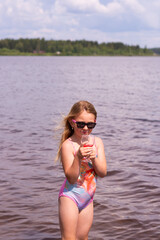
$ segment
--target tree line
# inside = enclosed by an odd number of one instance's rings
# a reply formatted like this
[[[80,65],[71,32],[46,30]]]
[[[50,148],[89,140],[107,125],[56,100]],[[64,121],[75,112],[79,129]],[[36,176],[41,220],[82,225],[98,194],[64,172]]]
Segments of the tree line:
[[[160,55],[160,48],[153,48],[151,49],[156,55]]]
[[[146,55],[153,55],[153,51],[146,48],[142,48],[138,45],[134,46],[126,45],[121,42],[99,43],[97,41],[75,40],[77,41],[65,40],[46,40],[43,38],[30,39],[26,38],[22,38],[18,39],[4,39],[0,40],[0,55],[51,55],[74,56],[101,56],[113,56],[124,55],[128,56],[137,55],[141,56]]]

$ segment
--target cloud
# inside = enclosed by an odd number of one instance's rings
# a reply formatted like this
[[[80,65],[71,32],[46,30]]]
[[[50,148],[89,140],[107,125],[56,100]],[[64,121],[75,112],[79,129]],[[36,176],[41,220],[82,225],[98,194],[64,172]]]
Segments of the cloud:
[[[150,2],[148,2],[150,1],[146,2],[145,6],[145,10],[144,19],[141,20],[144,21],[145,21],[147,25],[151,28],[155,29],[159,29],[160,31],[160,1],[158,0],[154,0]],[[141,17],[142,19],[142,16]]]
[[[129,18],[136,22],[137,24],[141,24],[142,25],[146,28],[146,27],[149,29],[153,28],[154,29],[159,29],[160,27],[160,13],[159,15],[160,9],[160,4],[159,0],[146,1],[144,0],[139,1],[137,0],[122,0],[122,3],[125,9],[126,14],[128,10],[127,18],[129,19]]]
[[[89,14],[94,13],[92,14],[98,13],[107,14],[111,16],[117,14],[122,11],[122,8],[120,4],[116,1],[111,2],[105,5],[100,3],[99,0],[75,0],[56,0],[55,5],[55,9],[59,11],[60,13],[66,11],[66,12],[77,13],[84,13]]]
[[[122,41],[130,43],[133,42],[147,45],[151,45],[152,40],[154,45],[159,41],[160,42],[159,34],[160,30],[160,0],[77,0],[13,0],[0,0],[0,20],[1,38],[12,37],[12,38],[25,37],[44,37],[48,39],[70,39],[74,40],[77,39],[96,40],[100,42],[105,41]]]
[[[141,4],[140,4],[138,0],[122,0],[121,2],[126,9],[126,10],[130,10],[135,13],[139,14],[143,14],[145,11],[145,7]]]
[[[160,26],[160,17],[159,10],[160,12],[160,7],[156,0],[150,1],[140,0],[142,1],[134,0],[117,0],[111,1],[105,4],[101,4],[99,0],[56,0],[54,5],[53,10],[55,14],[63,14],[67,18],[72,15],[77,22],[77,26],[81,24],[93,28],[93,27],[102,29],[110,32],[112,27],[114,32],[118,30],[125,31],[130,27],[132,32],[135,28],[135,31],[143,29],[144,30],[154,28],[158,29]],[[103,26],[106,25],[106,28]],[[112,21],[112,23],[109,22]]]
[[[28,25],[31,21],[32,23],[33,24],[28,26],[30,27],[36,25],[36,26],[40,25],[38,23],[40,22],[46,24],[47,24],[49,19],[48,17],[48,13],[43,10],[42,5],[39,1],[35,0],[30,1],[20,0],[14,0],[14,2],[11,0],[5,0],[1,6],[1,17],[7,26],[7,24],[11,24],[12,28],[14,26],[16,27],[21,26],[26,24]]]

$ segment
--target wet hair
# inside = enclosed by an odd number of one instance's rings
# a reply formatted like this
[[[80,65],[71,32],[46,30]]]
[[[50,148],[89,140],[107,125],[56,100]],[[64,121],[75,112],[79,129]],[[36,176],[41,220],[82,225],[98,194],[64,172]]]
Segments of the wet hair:
[[[56,158],[55,160],[57,161],[60,158],[61,154],[61,147],[64,141],[73,135],[74,131],[74,130],[70,124],[70,120],[75,118],[85,110],[86,112],[91,113],[95,116],[95,120],[97,117],[97,113],[94,107],[90,102],[86,101],[78,101],[80,102],[76,102],[72,107],[70,111],[66,117],[64,117],[63,122],[64,129],[62,133]]]

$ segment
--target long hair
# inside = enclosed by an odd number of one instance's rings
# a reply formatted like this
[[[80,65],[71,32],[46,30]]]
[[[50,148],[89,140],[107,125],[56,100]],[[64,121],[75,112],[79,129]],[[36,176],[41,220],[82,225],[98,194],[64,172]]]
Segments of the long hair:
[[[64,141],[73,135],[74,131],[69,122],[70,120],[75,118],[77,116],[82,112],[85,110],[89,113],[91,113],[95,116],[95,120],[97,117],[97,113],[93,105],[87,101],[80,101],[76,103],[72,106],[72,107],[70,111],[66,117],[64,117],[63,122],[64,129],[62,133],[57,154],[55,161],[56,161],[60,158],[61,154],[61,148]]]

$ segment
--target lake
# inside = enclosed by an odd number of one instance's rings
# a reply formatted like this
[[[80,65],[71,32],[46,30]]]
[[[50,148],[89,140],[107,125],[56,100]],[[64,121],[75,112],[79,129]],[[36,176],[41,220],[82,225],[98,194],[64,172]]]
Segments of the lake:
[[[58,195],[60,187],[64,179],[64,175],[61,165],[54,163],[57,147],[59,132],[55,131],[55,127],[60,123],[63,115],[67,114],[73,104],[80,100],[87,100],[93,103],[98,113],[97,126],[92,133],[102,138],[104,143],[108,167],[108,173],[106,177],[98,180],[97,188],[94,200],[94,220],[89,236],[89,240],[160,240],[160,234],[160,66],[160,57],[0,57],[0,196],[0,239],[15,240],[45,240],[60,239],[60,235],[58,219]]]

